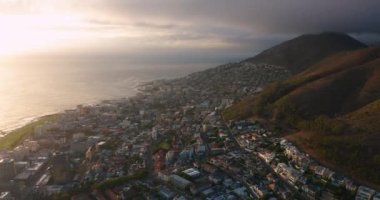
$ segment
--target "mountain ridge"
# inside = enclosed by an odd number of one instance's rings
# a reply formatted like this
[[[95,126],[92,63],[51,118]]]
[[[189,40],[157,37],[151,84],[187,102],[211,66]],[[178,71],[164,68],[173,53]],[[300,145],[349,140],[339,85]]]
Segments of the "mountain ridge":
[[[308,67],[286,80],[270,84],[259,94],[247,98],[225,110],[224,119],[243,119],[253,117],[263,119],[275,130],[279,132],[286,132],[293,142],[304,148],[306,152],[315,157],[320,158],[342,169],[352,176],[379,186],[380,181],[380,148],[377,144],[380,140],[380,126],[378,122],[380,118],[380,47],[369,47],[356,50],[335,53]]]
[[[322,59],[335,53],[343,51],[349,51],[367,47],[364,43],[362,43],[348,35],[343,33],[329,32],[324,32],[319,34],[305,34],[274,46],[264,51],[253,57],[245,59],[244,62],[273,64],[286,67],[295,74],[301,72]]]

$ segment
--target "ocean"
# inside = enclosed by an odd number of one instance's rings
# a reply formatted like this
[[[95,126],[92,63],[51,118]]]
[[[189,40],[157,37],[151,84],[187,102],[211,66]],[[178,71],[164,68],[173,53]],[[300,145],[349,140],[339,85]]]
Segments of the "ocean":
[[[132,96],[136,94],[136,87],[139,83],[159,79],[168,79],[180,77],[199,70],[206,69],[208,65],[178,66],[108,66],[94,66],[78,65],[56,66],[52,65],[48,66],[38,65],[34,66],[20,65],[6,66],[2,65],[0,68],[0,130],[6,132],[22,126],[39,117],[48,114],[60,112],[64,110],[73,108],[77,105],[82,104],[94,104],[104,100],[123,98]]]

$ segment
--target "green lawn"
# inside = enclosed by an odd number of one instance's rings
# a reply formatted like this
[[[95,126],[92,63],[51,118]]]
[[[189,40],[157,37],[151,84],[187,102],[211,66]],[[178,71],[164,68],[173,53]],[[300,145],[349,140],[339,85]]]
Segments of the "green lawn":
[[[32,133],[33,133],[35,127],[43,124],[50,121],[55,120],[57,116],[55,115],[48,115],[42,117],[37,120],[26,125],[20,128],[16,129],[12,131],[2,138],[0,138],[0,150],[9,149],[14,148],[18,144],[27,136]]]

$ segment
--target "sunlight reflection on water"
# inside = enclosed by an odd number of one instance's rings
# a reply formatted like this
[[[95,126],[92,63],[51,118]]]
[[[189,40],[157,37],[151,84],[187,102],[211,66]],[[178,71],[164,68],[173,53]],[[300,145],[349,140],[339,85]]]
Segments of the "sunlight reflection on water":
[[[79,104],[95,103],[101,100],[128,97],[135,94],[135,87],[139,82],[162,78],[168,78],[181,76],[200,69],[199,67],[179,67],[175,68],[171,67],[149,67],[144,69],[123,67],[88,67],[84,66],[60,67],[32,66],[34,67],[18,66],[0,66],[0,130],[7,131],[20,126],[40,116],[57,112],[74,107]]]

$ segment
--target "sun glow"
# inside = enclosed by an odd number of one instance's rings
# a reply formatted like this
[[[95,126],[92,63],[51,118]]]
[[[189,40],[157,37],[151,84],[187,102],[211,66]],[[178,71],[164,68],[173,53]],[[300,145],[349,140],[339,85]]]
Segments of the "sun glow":
[[[67,15],[43,14],[37,15],[0,15],[0,55],[8,55],[18,53],[22,53],[49,47],[50,46],[65,42],[66,40],[78,35],[76,28],[82,24],[81,18]]]

